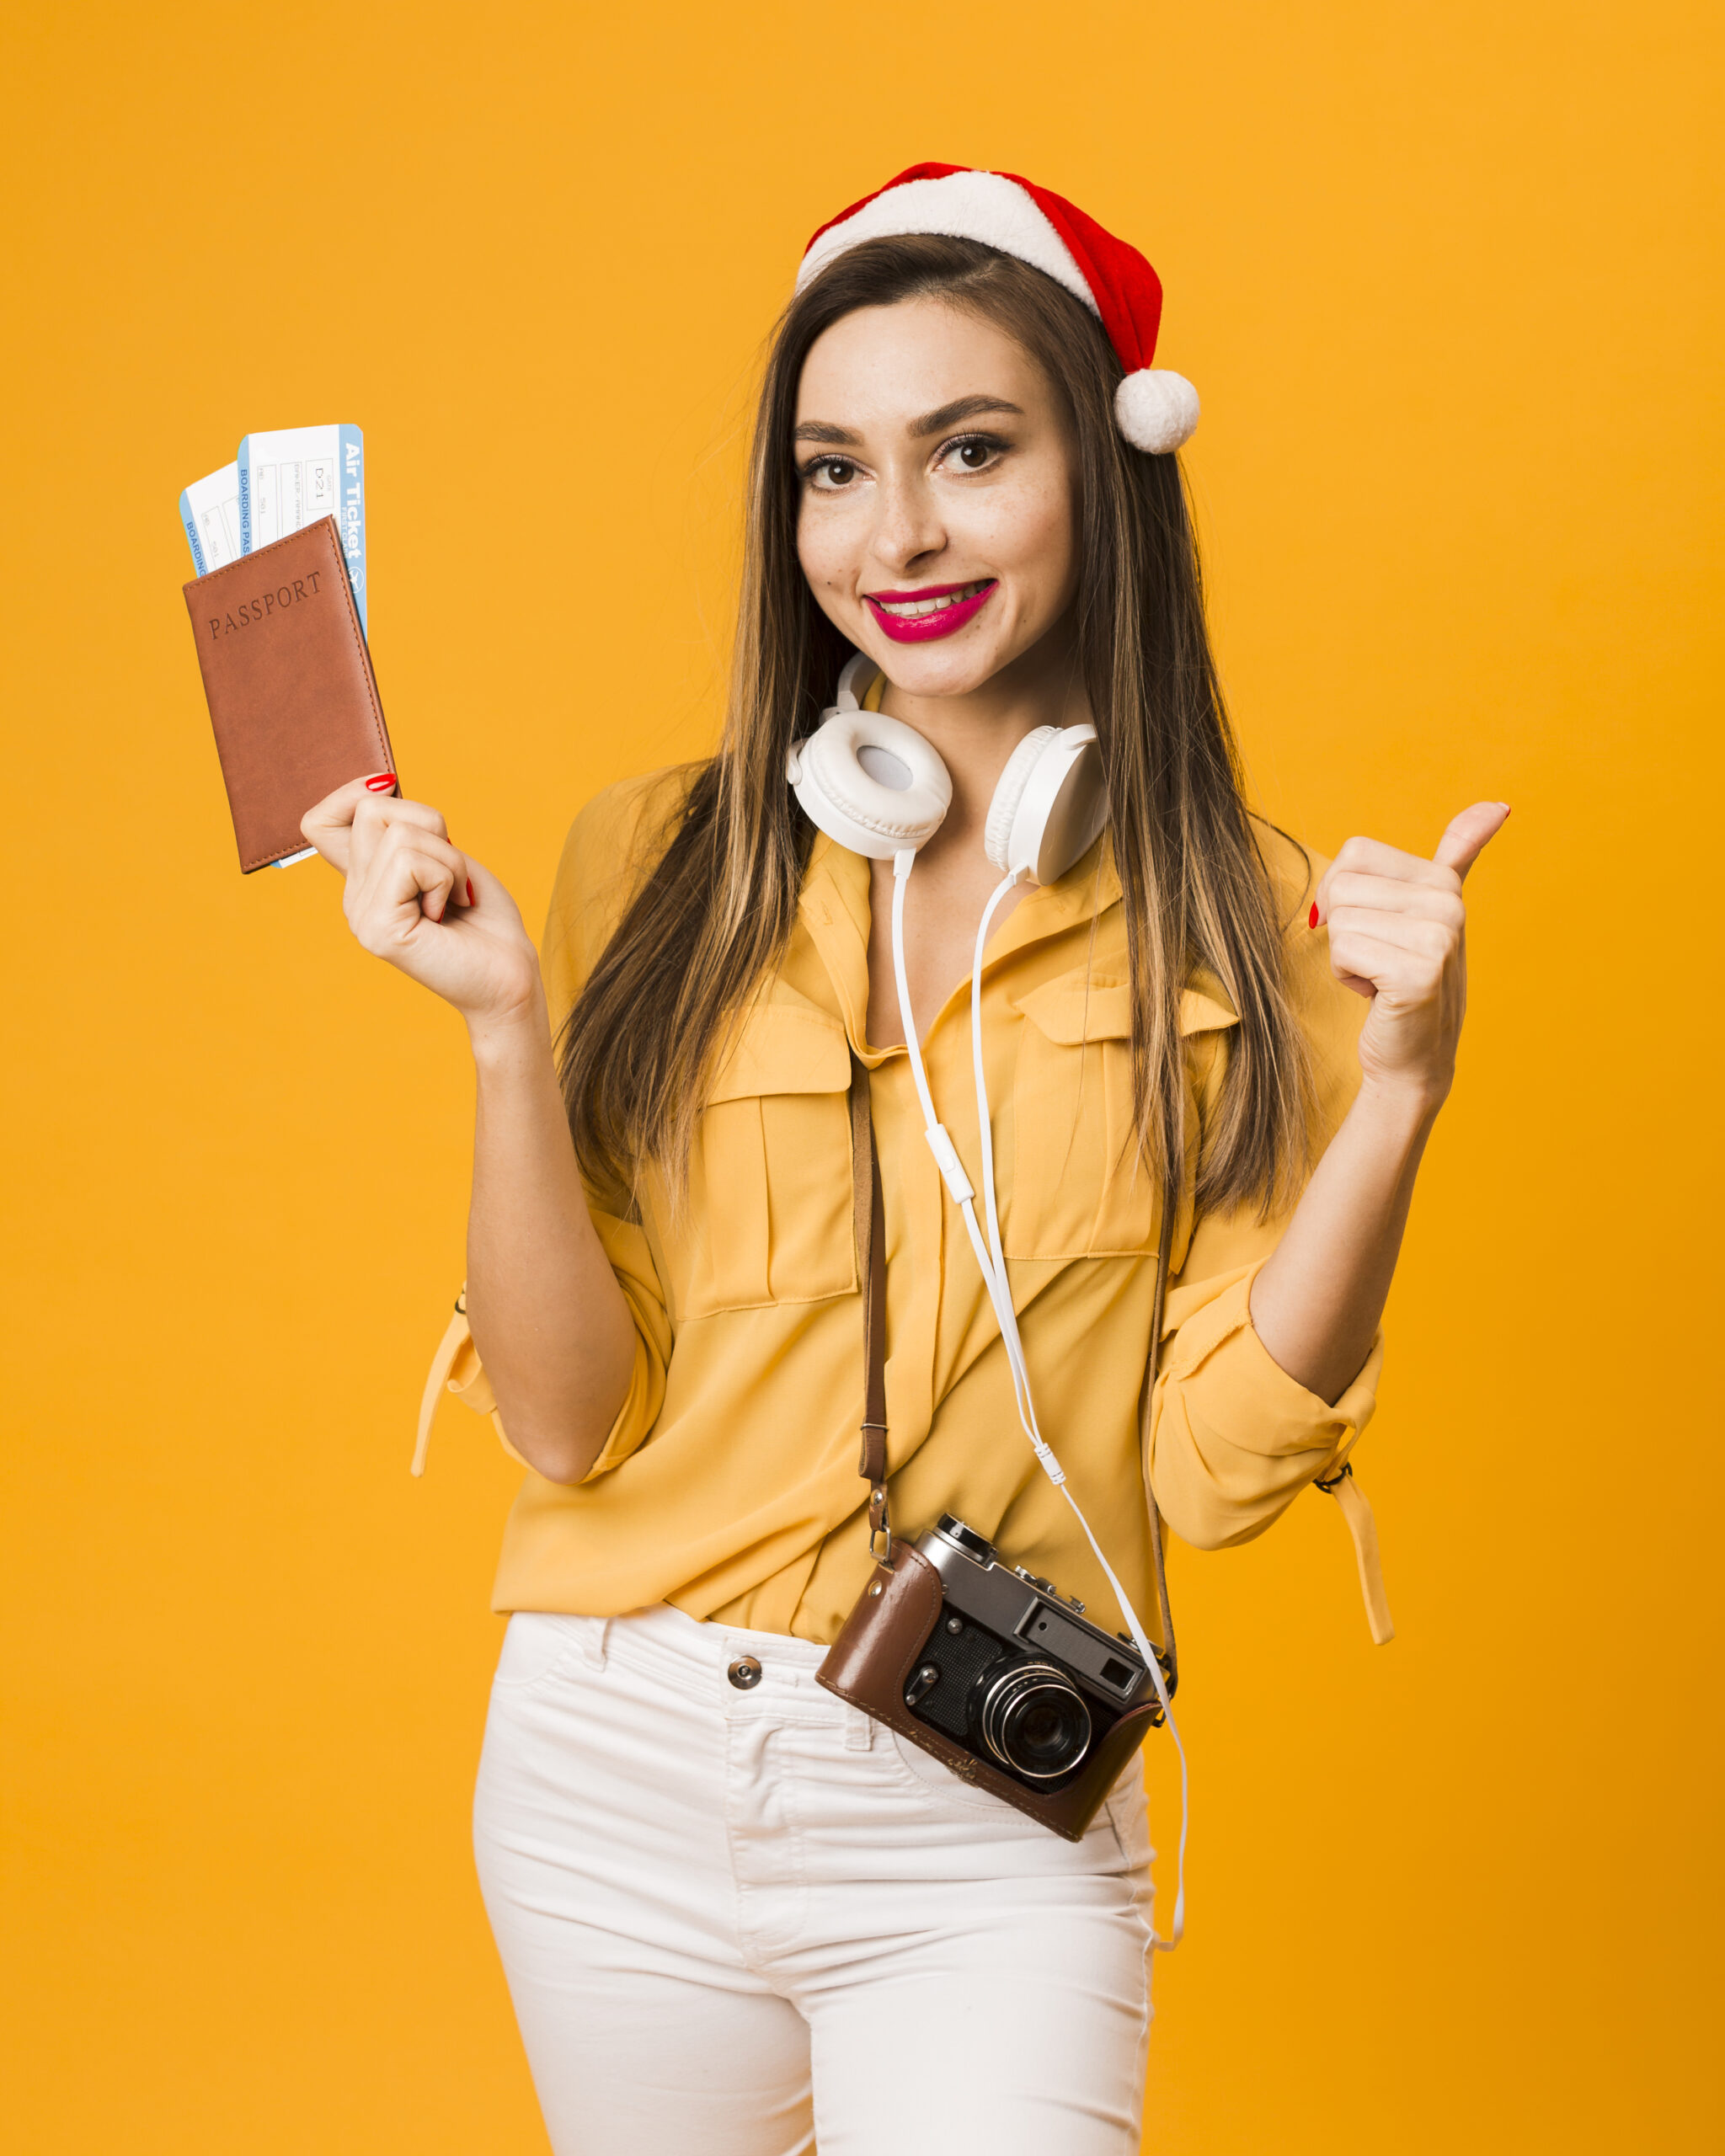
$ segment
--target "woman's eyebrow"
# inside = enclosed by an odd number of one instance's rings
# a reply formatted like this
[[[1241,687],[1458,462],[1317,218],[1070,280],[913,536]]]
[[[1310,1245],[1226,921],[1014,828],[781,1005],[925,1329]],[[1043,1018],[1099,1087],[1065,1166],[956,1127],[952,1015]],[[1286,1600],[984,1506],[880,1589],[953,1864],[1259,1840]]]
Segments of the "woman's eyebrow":
[[[959,398],[908,424],[907,433],[917,438],[936,434],[968,419],[989,413],[1023,415],[1022,408],[1001,398],[982,394],[977,394]]]
[[[1023,416],[1022,408],[1005,398],[985,394],[975,394],[955,400],[907,424],[906,432],[913,440],[926,437],[986,413]],[[793,430],[792,440],[839,447],[861,446],[862,437],[857,433],[830,423],[809,419],[798,424]]]

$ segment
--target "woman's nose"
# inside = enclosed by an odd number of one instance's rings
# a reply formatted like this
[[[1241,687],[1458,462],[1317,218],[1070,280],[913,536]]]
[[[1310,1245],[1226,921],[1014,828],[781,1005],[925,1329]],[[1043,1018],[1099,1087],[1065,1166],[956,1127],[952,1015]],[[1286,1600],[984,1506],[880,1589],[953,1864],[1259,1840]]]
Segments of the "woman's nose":
[[[915,483],[888,483],[879,489],[879,511],[873,546],[879,558],[895,573],[903,573],[932,555],[937,555],[946,545],[946,534],[928,489]]]

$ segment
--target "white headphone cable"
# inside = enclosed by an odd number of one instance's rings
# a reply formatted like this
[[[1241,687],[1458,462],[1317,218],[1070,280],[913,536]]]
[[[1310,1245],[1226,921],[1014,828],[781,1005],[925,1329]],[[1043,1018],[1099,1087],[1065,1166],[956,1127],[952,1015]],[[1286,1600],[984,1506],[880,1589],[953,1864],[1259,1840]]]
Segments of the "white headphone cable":
[[[997,1272],[1004,1280],[1006,1269],[999,1229],[991,1123],[982,1046],[980,986],[985,949],[994,915],[1001,900],[1022,882],[1025,872],[1015,869],[1002,880],[988,900],[980,920],[975,942],[971,986],[971,1023],[975,1084],[980,1138],[981,1166],[989,1245]]]
[[[1161,1664],[1153,1646],[1070,1487],[1064,1470],[1039,1430],[999,1235],[992,1153],[992,1138],[980,1047],[980,974],[988,927],[998,903],[1020,878],[1014,872],[992,894],[980,924],[971,980],[972,1036],[988,1232],[986,1245],[975,1209],[975,1191],[947,1130],[936,1114],[910,996],[904,947],[904,910],[906,886],[916,857],[914,849],[903,849],[895,854],[891,944],[896,986],[914,1085],[925,1116],[927,1141],[963,1219],[1001,1331],[1021,1423],[1043,1470],[1069,1504],[1128,1621],[1134,1642],[1146,1663],[1180,1764],[1181,1809],[1175,1904],[1169,1936],[1165,1940],[1151,1929],[1153,1946],[1169,1952],[1179,1945],[1184,1929],[1185,1865],[1189,1812],[1188,1766]]]

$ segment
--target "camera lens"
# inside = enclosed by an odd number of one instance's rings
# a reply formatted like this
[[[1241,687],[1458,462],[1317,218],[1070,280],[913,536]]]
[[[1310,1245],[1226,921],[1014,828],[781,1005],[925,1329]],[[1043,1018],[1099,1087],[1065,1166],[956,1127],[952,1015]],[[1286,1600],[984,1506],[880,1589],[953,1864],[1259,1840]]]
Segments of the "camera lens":
[[[979,1561],[986,1564],[994,1558],[994,1548],[984,1536],[952,1514],[942,1514],[937,1524],[937,1531]]]
[[[980,1728],[985,1742],[999,1760],[1027,1780],[1048,1781],[1066,1774],[1081,1763],[1089,1749],[1092,1732],[1090,1713],[1081,1694],[1060,1671],[1046,1662],[1018,1663],[991,1684],[981,1707]]]

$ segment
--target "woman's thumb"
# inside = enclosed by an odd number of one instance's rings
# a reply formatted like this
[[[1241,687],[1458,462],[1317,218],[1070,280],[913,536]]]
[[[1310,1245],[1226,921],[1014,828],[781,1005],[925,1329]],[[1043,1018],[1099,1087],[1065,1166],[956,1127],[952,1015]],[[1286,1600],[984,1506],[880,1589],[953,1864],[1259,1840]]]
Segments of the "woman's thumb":
[[[331,792],[307,811],[301,822],[301,834],[330,865],[345,876],[350,866],[353,822],[359,803],[368,795],[377,796],[397,789],[394,772],[385,772],[350,782]]]
[[[1509,805],[1500,802],[1476,803],[1456,815],[1449,824],[1433,856],[1435,863],[1450,868],[1463,879],[1483,848],[1499,830],[1510,814]]]

